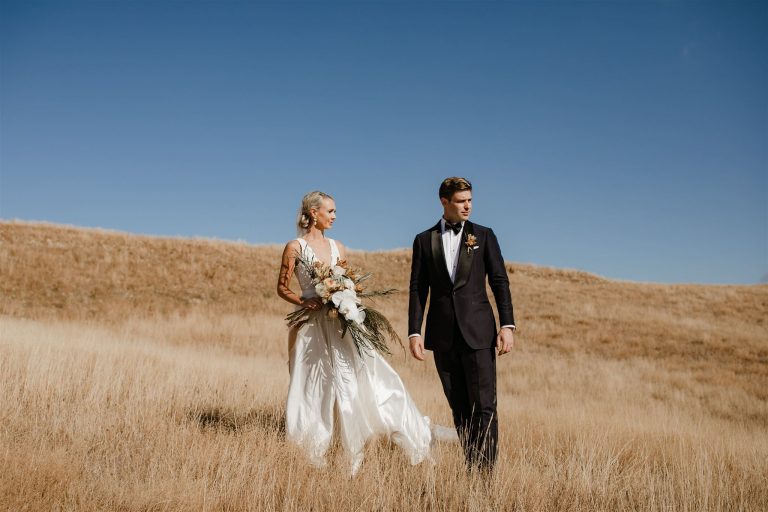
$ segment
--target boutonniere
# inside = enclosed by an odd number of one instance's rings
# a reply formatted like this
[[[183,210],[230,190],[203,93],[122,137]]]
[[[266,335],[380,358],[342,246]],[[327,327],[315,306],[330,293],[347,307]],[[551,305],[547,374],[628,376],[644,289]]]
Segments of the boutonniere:
[[[467,254],[471,254],[471,251],[478,248],[476,244],[477,244],[477,240],[475,236],[474,235],[470,233],[471,234],[467,234],[465,244],[467,248]]]

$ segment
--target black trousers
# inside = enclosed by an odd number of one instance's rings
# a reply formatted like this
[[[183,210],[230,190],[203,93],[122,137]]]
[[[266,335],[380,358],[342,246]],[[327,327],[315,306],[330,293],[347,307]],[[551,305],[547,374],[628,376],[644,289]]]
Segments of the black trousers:
[[[496,354],[495,347],[477,350],[467,346],[457,326],[453,331],[457,333],[453,341],[451,351],[434,351],[434,359],[444,392],[451,408],[455,425],[463,446],[467,464],[486,469],[492,469],[497,457],[498,427],[496,391]]]

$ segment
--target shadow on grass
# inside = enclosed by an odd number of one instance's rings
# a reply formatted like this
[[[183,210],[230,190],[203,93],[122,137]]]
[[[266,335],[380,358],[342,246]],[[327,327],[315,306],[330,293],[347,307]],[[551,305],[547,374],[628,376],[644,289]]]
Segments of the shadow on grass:
[[[285,417],[282,408],[271,406],[265,406],[254,408],[248,411],[242,411],[213,406],[193,407],[187,414],[187,418],[198,423],[200,428],[235,433],[250,430],[255,428],[285,436]]]

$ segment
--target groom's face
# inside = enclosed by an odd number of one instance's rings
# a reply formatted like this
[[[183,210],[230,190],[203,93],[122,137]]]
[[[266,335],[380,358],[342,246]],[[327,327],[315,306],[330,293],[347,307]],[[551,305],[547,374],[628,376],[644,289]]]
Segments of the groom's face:
[[[444,217],[451,222],[467,221],[469,217],[472,209],[472,194],[471,190],[457,191],[452,195],[451,199],[441,198],[441,202],[444,209]]]

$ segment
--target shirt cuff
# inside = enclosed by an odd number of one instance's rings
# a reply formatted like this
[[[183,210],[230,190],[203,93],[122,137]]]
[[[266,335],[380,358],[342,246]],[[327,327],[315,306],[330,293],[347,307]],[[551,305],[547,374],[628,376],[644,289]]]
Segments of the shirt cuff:
[[[414,334],[409,334],[408,338],[410,339],[411,338],[417,336],[421,336],[421,334],[419,333],[412,333]]]
[[[514,332],[516,330],[516,326],[512,324],[508,324],[510,325],[502,325],[501,328],[505,328],[505,327],[509,328]]]

